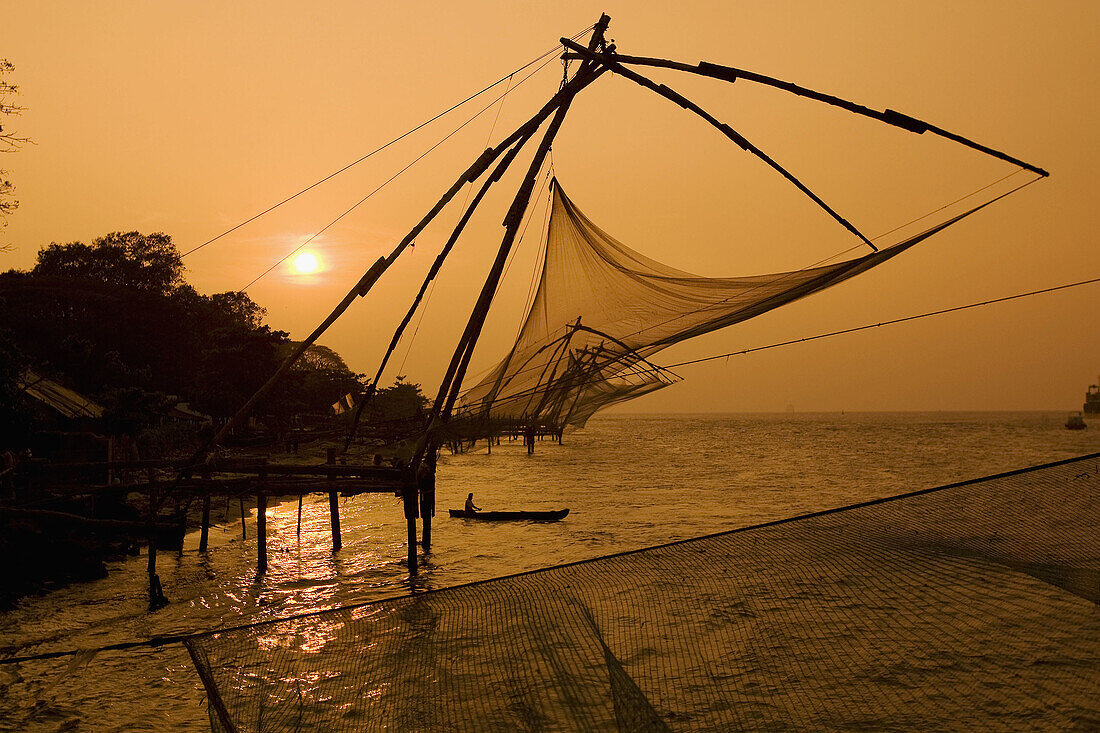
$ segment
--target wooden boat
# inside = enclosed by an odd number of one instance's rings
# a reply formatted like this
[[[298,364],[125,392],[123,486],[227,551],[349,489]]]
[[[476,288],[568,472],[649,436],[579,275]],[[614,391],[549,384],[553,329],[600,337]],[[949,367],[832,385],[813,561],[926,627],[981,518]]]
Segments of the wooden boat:
[[[472,512],[456,509],[449,509],[451,518],[460,518],[490,521],[559,521],[569,514],[569,509],[565,509],[553,511],[482,511]]]

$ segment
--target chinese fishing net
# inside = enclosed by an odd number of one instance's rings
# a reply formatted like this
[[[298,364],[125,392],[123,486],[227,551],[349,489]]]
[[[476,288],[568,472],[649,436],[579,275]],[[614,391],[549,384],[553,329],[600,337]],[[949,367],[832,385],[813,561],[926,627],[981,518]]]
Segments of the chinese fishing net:
[[[649,549],[448,589],[191,638],[187,644],[207,690],[213,730],[447,731],[954,730],[1098,729],[1100,719],[1100,453],[1075,459]]]
[[[464,423],[469,434],[525,426],[556,429],[582,425],[599,409],[673,384],[679,377],[647,361],[650,356],[671,345],[743,321],[839,283],[892,258],[985,205],[977,207],[910,238],[866,256],[802,270],[734,278],[702,278],[645,257],[602,231],[575,206],[556,181],[552,181],[552,206],[541,279],[515,345],[505,359],[462,395],[451,430],[459,434]]]

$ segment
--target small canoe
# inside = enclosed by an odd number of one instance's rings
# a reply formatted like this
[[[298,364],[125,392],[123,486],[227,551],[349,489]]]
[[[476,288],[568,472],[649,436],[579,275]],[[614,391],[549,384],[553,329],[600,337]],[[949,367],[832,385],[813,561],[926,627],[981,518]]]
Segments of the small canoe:
[[[492,521],[557,521],[563,519],[569,512],[569,508],[555,511],[486,511],[468,512],[464,510],[449,509],[450,517]]]

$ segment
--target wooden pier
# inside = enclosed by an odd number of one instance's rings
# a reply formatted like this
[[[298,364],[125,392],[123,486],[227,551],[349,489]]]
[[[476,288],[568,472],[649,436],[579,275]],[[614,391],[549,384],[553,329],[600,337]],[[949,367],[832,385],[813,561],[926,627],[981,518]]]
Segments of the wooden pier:
[[[268,568],[266,509],[270,500],[299,498],[299,533],[302,500],[305,495],[322,494],[328,497],[333,552],[342,549],[338,497],[383,492],[402,497],[410,532],[409,565],[411,575],[417,573],[416,518],[424,516],[424,550],[430,549],[430,515],[434,510],[434,492],[420,493],[418,484],[434,486],[434,474],[429,480],[408,468],[337,464],[335,449],[329,448],[325,464],[279,464],[260,459],[223,459],[192,466],[165,460],[121,461],[64,464],[34,463],[23,467],[20,478],[21,492],[9,506],[0,503],[0,513],[26,521],[73,524],[91,532],[142,541],[148,544],[149,604],[154,609],[167,604],[156,570],[157,551],[168,547],[183,552],[183,536],[189,528],[187,507],[197,500],[202,501],[198,552],[207,552],[212,500],[239,501],[243,531],[246,500],[254,500],[257,508],[257,574],[263,575]],[[119,502],[132,494],[145,495],[147,508],[144,521],[127,521],[92,517],[97,498],[110,497]],[[88,507],[88,515],[42,508],[76,503]],[[89,476],[111,477],[112,483],[87,482]],[[175,508],[167,520],[163,515],[169,504]]]

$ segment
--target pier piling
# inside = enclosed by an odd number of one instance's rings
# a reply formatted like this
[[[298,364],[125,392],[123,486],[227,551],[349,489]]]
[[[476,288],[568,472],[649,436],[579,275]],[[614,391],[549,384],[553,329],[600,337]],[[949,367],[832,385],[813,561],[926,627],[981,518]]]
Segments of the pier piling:
[[[243,493],[239,498],[241,520],[242,540],[248,539],[247,538],[245,520],[245,506]]]
[[[204,473],[202,477],[203,484],[206,492],[203,498],[203,504],[201,525],[199,547],[199,552],[207,552],[208,547],[211,501],[211,496],[210,485],[211,481],[209,473]]]
[[[339,551],[342,546],[339,512],[336,489],[328,492],[329,501],[330,521],[332,535],[333,551]],[[330,465],[335,465],[336,449],[331,447],[327,449],[327,456],[326,463]],[[329,472],[329,478],[331,482],[335,477],[334,472]]]
[[[258,541],[257,554],[257,574],[262,575],[266,573],[267,567],[267,523],[266,518],[267,498],[263,491],[260,491],[257,496],[257,533]]]

